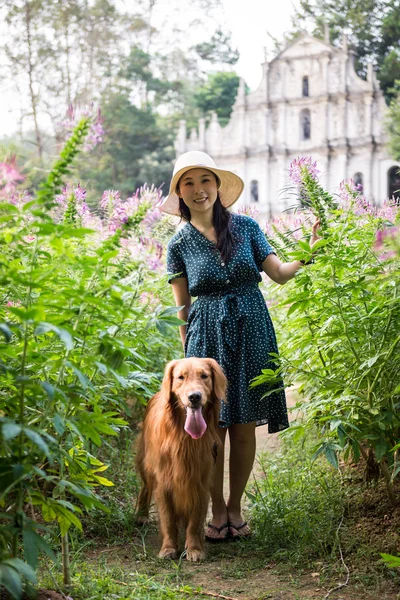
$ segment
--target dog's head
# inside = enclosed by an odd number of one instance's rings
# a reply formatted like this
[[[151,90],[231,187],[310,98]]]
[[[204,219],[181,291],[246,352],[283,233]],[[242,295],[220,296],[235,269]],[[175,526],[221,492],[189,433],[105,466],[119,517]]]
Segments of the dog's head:
[[[186,423],[185,428],[192,437],[201,437],[205,430],[202,420],[202,414],[206,422],[212,417],[217,424],[218,420],[220,402],[226,400],[226,393],[227,381],[222,369],[214,359],[206,358],[186,358],[186,359],[171,361],[166,368],[161,391],[169,399],[172,410],[186,411]]]

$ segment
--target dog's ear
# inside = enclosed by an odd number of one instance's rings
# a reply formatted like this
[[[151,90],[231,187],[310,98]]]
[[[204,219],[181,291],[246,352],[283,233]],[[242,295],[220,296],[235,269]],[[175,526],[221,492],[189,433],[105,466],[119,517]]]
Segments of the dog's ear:
[[[169,362],[166,366],[162,383],[161,388],[161,393],[164,398],[169,398],[171,392],[173,376],[174,367],[178,362],[178,360],[174,360]]]
[[[209,365],[212,370],[213,374],[213,390],[216,397],[222,401],[226,402],[226,398],[227,380],[223,370],[216,360],[209,358],[205,360],[207,360]]]

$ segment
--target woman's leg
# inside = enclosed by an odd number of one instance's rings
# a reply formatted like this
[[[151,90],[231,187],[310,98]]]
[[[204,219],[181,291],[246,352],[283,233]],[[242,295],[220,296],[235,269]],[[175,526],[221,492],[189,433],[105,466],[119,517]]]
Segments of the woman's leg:
[[[230,493],[227,505],[229,521],[231,525],[231,534],[234,536],[245,536],[249,534],[250,530],[248,526],[240,527],[244,521],[241,511],[241,501],[243,494],[254,464],[256,444],[255,435],[255,430],[256,422],[245,424],[237,424],[229,427],[230,445],[230,456],[229,460],[230,480]]]
[[[223,493],[224,471],[224,452],[226,433],[226,428],[219,428],[218,432],[221,439],[222,445],[218,452],[215,467],[213,486],[211,490],[212,510],[213,517],[211,521],[211,524],[218,529],[227,524],[228,518],[226,505]],[[211,527],[207,527],[206,534],[208,538],[221,539],[225,538],[227,534],[227,527],[223,528],[219,531]]]

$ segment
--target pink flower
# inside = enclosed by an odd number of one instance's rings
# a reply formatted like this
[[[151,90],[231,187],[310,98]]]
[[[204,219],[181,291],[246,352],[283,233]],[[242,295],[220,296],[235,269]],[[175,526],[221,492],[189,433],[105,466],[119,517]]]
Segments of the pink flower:
[[[78,183],[77,187],[73,190],[77,201],[80,202],[84,201],[86,197],[86,190],[80,186],[80,183]]]
[[[303,182],[304,175],[308,172],[315,181],[318,181],[318,175],[321,173],[317,166],[317,162],[313,161],[312,157],[300,157],[291,161],[289,168],[289,175],[291,179],[294,184],[302,184]]]
[[[16,155],[14,154],[6,161],[0,163],[0,197],[6,197],[7,195],[15,193],[17,185],[24,180],[24,176],[19,172],[16,162]]]
[[[21,301],[19,300],[15,301],[8,301],[6,305],[8,307],[17,307],[21,306]]]
[[[72,133],[73,130],[80,120],[84,117],[91,117],[91,123],[84,145],[84,150],[89,151],[91,150],[102,141],[104,134],[103,124],[104,120],[101,115],[100,109],[95,110],[92,102],[90,107],[76,111],[72,105],[70,105],[66,113],[66,118],[57,125],[65,132],[67,136]]]
[[[256,219],[259,213],[258,209],[256,207],[252,206],[243,206],[238,209],[237,214],[241,214],[249,216],[254,219]]]

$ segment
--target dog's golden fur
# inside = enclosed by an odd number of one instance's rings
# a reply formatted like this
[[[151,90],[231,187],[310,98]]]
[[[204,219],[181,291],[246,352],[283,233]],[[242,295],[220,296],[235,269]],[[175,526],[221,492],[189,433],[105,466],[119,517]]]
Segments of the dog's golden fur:
[[[178,525],[182,522],[186,530],[186,555],[189,560],[197,561],[204,558],[204,534],[203,530],[209,499],[216,452],[221,442],[217,432],[221,399],[225,400],[227,382],[222,370],[216,361],[212,359],[187,358],[170,362],[166,368],[161,389],[149,402],[145,415],[142,432],[138,440],[137,467],[143,482],[138,501],[138,520],[143,523],[148,519],[149,506],[153,493],[158,510],[162,546],[158,556],[176,558],[178,551]],[[184,429],[186,414],[186,408],[191,406],[189,395],[193,393],[200,394],[203,416],[208,427],[201,438],[193,439]]]

